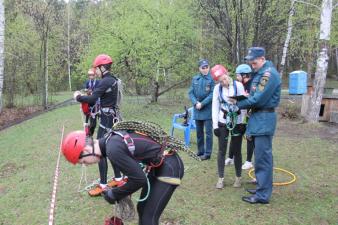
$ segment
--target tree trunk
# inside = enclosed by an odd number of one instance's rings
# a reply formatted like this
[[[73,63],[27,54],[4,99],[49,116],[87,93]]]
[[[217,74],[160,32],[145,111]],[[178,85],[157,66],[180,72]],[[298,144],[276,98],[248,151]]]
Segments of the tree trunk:
[[[158,89],[160,89],[159,84],[156,80],[153,84],[153,86],[152,98],[151,102],[157,102],[158,98],[158,97],[167,92],[179,86],[186,84],[187,81],[191,79],[190,77],[189,77],[185,79],[177,82],[173,84],[167,88],[161,91]]]
[[[336,62],[336,80],[338,80],[338,46],[335,50]]]
[[[2,0],[0,0],[0,113],[2,112],[3,104],[2,100],[3,100],[2,94],[3,92],[4,71],[4,48],[5,30],[5,14],[4,1]]]
[[[283,49],[283,53],[281,62],[280,67],[280,72],[281,79],[282,79],[284,71],[286,58],[287,57],[287,53],[289,44],[291,38],[293,25],[292,20],[295,10],[294,6],[295,0],[291,0],[291,4],[288,21],[288,30],[284,45]]]
[[[70,2],[68,2],[67,7],[67,54],[68,58],[67,62],[68,66],[68,74],[69,84],[69,88],[70,92],[72,90],[71,83],[71,74],[70,57]]]
[[[323,0],[321,12],[321,16],[320,35],[321,47],[319,56],[317,60],[317,63],[315,77],[313,85],[314,90],[311,96],[309,110],[306,117],[306,121],[314,123],[319,121],[319,114],[321,106],[322,97],[326,79],[328,66],[328,50],[327,46],[330,38],[331,27],[332,9],[332,0]]]
[[[48,100],[48,32],[49,30],[47,26],[46,32],[43,39],[43,79],[42,98],[42,105],[45,109],[47,108]]]
[[[239,2],[236,0],[234,3],[234,8],[236,12],[235,23],[235,41],[234,52],[235,60],[232,61],[236,64],[239,64],[241,60],[240,52],[241,46],[241,11]]]
[[[11,70],[11,74],[9,78],[8,80],[7,78],[8,84],[8,88],[6,87],[7,91],[8,89],[8,94],[6,107],[11,108],[13,108],[15,106],[14,101],[15,97],[15,93],[16,89],[15,88],[16,80],[16,76],[17,64],[14,63],[13,70],[12,72]],[[7,82],[6,85],[7,87]]]
[[[154,81],[152,85],[153,87],[151,99],[151,102],[154,103],[158,101],[159,93],[159,85],[158,81]]]

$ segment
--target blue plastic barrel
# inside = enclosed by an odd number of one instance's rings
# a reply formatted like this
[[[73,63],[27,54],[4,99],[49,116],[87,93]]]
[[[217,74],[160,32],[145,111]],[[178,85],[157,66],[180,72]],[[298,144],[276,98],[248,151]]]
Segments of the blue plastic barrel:
[[[307,93],[307,73],[304,71],[294,71],[289,74],[289,94],[303,94]]]

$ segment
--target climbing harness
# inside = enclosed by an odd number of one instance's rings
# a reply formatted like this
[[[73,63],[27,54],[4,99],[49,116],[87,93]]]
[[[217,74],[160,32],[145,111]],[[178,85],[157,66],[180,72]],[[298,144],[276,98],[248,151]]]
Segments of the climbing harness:
[[[219,86],[219,93],[220,109],[224,114],[224,118],[226,121],[226,126],[229,131],[231,136],[238,136],[241,134],[235,134],[233,131],[235,128],[237,124],[237,121],[239,113],[235,112],[234,113],[233,105],[228,104],[223,97],[223,88],[220,84]],[[234,96],[237,96],[237,87],[236,82],[237,81],[233,80],[234,94]]]
[[[186,147],[184,143],[178,139],[170,136],[157,124],[152,122],[136,121],[124,121],[114,124],[111,132],[106,135],[106,143],[113,134],[118,135],[122,138],[128,149],[131,155],[134,156],[135,146],[133,140],[128,133],[133,132],[150,138],[161,145],[161,150],[156,161],[153,161],[146,164],[140,163],[140,165],[144,172],[147,178],[147,193],[142,199],[138,199],[139,202],[145,201],[148,197],[150,192],[150,183],[148,178],[148,174],[153,168],[157,168],[163,165],[165,157],[172,155],[179,150],[183,151],[187,153],[193,158],[199,161],[201,160],[196,154]],[[171,179],[167,177],[162,177],[158,179],[167,183],[171,183],[176,185],[180,185],[180,180],[178,181],[174,178]]]
[[[135,147],[133,139],[131,138],[128,132],[124,131],[112,131],[108,133],[106,137],[106,141],[105,142],[107,143],[110,137],[114,134],[115,134],[121,137],[126,145],[127,145],[127,147],[132,156],[134,155]]]
[[[113,124],[115,124],[123,120],[118,109],[117,108],[103,107],[100,110],[101,114],[102,114],[108,117],[112,116]],[[112,129],[111,127],[107,127],[102,124],[101,121],[100,122],[99,126],[102,128],[108,133],[112,131]]]
[[[290,181],[280,182],[275,182],[274,181],[273,186],[282,186],[289,185],[295,182],[296,181],[296,177],[294,173],[291,172],[281,168],[274,167],[273,169],[276,171],[280,171],[287,174],[291,177],[291,180]],[[255,179],[255,178],[252,174],[254,171],[254,169],[250,169],[252,170],[249,170],[248,174],[250,178]]]

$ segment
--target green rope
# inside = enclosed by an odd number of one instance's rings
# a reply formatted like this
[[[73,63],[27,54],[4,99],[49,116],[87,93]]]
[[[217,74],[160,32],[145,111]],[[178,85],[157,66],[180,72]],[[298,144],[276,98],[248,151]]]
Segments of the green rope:
[[[236,137],[236,136],[240,136],[242,134],[238,133],[234,133],[234,130],[237,124],[238,115],[237,112],[228,112],[227,117],[231,118],[230,119],[230,121],[226,123],[226,126],[229,131],[230,131],[230,135]]]
[[[145,121],[135,121],[131,120],[129,121],[122,121],[115,124],[114,125],[112,129],[114,131],[122,130],[131,131],[136,131],[144,134],[153,139],[153,140],[161,145],[165,145],[165,150],[170,151],[182,151],[187,153],[188,155],[196,160],[201,161],[201,159],[193,152],[187,147],[186,147],[184,142],[174,137],[170,136],[163,130],[161,126],[153,122]]]
[[[149,197],[151,186],[150,187],[150,182],[148,176],[148,174],[144,171],[145,173],[147,181],[147,193],[145,197],[141,199],[142,198],[138,199],[134,199],[138,202],[142,202],[146,200],[147,200],[148,196]],[[145,165],[143,163],[139,163],[139,164],[143,170],[145,170]]]
[[[228,112],[227,114],[227,118],[228,116],[230,119],[229,123],[227,120],[226,126],[229,131],[231,131],[236,127],[238,115],[236,112]]]

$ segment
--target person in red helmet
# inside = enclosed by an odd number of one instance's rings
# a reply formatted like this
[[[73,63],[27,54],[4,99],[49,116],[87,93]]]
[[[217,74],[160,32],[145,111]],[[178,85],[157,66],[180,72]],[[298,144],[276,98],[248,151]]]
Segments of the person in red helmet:
[[[129,196],[142,188],[140,196],[142,200],[139,200],[137,207],[140,225],[158,225],[160,216],[168,203],[176,189],[180,184],[184,174],[184,166],[180,157],[176,151],[171,152],[163,151],[163,146],[147,136],[142,135],[136,132],[119,131],[125,138],[128,134],[128,139],[133,141],[127,143],[119,134],[113,133],[97,140],[85,135],[85,131],[74,131],[68,134],[64,139],[62,143],[62,153],[69,162],[73,164],[93,164],[99,162],[102,157],[107,158],[115,165],[119,167],[124,174],[128,176],[128,181],[122,186],[104,190],[102,194],[104,198],[108,203],[113,204]],[[148,175],[146,175],[141,166],[140,162],[147,166]],[[133,142],[133,149],[129,144]]]
[[[106,133],[110,131],[114,123],[120,120],[119,105],[119,90],[120,80],[110,73],[112,62],[111,57],[105,54],[99,54],[95,59],[93,63],[93,68],[95,73],[98,77],[102,78],[99,84],[92,93],[90,96],[83,95],[78,91],[74,92],[74,99],[81,103],[84,102],[91,104],[96,104],[94,103],[100,98],[100,120],[97,138],[103,137]],[[94,196],[99,196],[106,187],[107,185],[107,173],[108,167],[106,158],[102,157],[99,163],[100,180],[100,184],[93,189],[89,191],[89,195]],[[119,169],[112,165],[114,170],[115,177],[114,177],[113,181],[108,184],[110,186],[115,185],[119,185],[124,182],[124,181],[120,172]]]
[[[217,189],[224,189],[224,177],[225,157],[228,144],[228,137],[231,136],[230,149],[234,155],[236,177],[233,187],[241,187],[241,176],[242,156],[241,152],[242,138],[245,131],[245,127],[244,123],[246,111],[239,111],[237,107],[229,102],[229,97],[237,96],[241,96],[245,94],[243,84],[234,80],[230,77],[227,69],[222,65],[215,65],[211,70],[211,74],[214,80],[218,82],[213,91],[212,109],[212,118],[214,133],[218,138],[218,155],[217,160],[219,181],[215,184]]]

